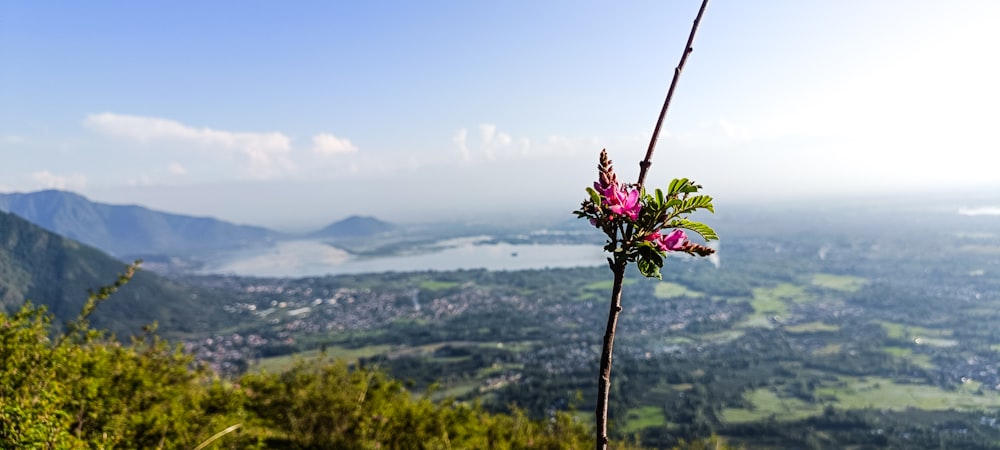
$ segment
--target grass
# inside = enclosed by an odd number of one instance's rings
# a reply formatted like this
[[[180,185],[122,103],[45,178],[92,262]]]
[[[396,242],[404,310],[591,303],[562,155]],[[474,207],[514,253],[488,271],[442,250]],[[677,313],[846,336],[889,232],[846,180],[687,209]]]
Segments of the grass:
[[[972,380],[954,391],[947,391],[934,386],[924,385],[900,384],[888,378],[874,377],[839,377],[838,381],[817,388],[814,392],[817,398],[836,399],[831,401],[810,403],[800,399],[782,397],[767,388],[756,389],[747,393],[746,397],[754,406],[750,409],[729,408],[722,411],[722,420],[731,423],[744,423],[765,420],[771,416],[780,421],[794,421],[821,414],[826,404],[833,404],[839,409],[862,409],[866,408],[901,411],[910,408],[926,410],[962,410],[969,411],[1000,407],[1000,393],[988,390],[981,394],[976,394],[979,384]]]
[[[670,299],[680,297],[701,297],[705,295],[700,292],[691,290],[684,286],[683,285],[671,282],[660,282],[655,285],[654,294],[657,298],[666,299]]]
[[[817,322],[812,322],[786,326],[785,331],[793,333],[827,332],[835,332],[840,330],[840,326],[823,323],[825,322],[815,321]]]
[[[883,321],[879,323],[885,330],[889,338],[910,341],[921,340],[920,344],[935,345],[927,341],[933,340],[940,346],[944,344],[951,345],[957,344],[957,341],[946,339],[953,335],[953,330],[941,329],[932,329],[892,322]]]
[[[812,285],[834,290],[846,292],[856,292],[867,283],[866,279],[860,277],[846,276],[818,273],[813,275],[811,282]]]
[[[510,342],[484,343],[476,344],[480,347],[484,347],[503,349],[515,353],[520,353],[532,350],[542,345],[541,341],[512,341]]]
[[[784,398],[779,396],[773,391],[762,388],[750,392],[746,397],[754,406],[753,410],[729,408],[722,411],[722,421],[729,423],[742,423],[753,422],[766,419],[773,415],[777,421],[791,421],[804,419],[822,413],[823,406],[819,404],[811,404],[796,398]]]
[[[625,426],[621,430],[626,433],[632,433],[646,428],[661,427],[667,424],[666,418],[661,407],[653,406],[644,406],[642,407],[630,409],[626,414]]]
[[[467,394],[477,391],[481,384],[480,380],[470,380],[445,386],[431,393],[431,399],[435,401],[440,401],[449,398],[459,398]]]
[[[432,280],[425,280],[420,283],[419,288],[423,290],[438,291],[447,289],[452,288],[460,284],[457,282],[451,282]]]
[[[273,373],[280,372],[292,366],[298,360],[319,358],[322,356],[320,350],[311,350],[288,355],[271,357],[260,359],[258,363],[251,365],[251,370],[260,370]],[[392,347],[388,345],[375,345],[357,348],[350,348],[335,346],[329,346],[326,351],[325,359],[329,361],[336,360],[343,360],[354,361],[360,358],[365,358],[374,356],[388,352]]]
[[[841,352],[842,348],[841,344],[834,343],[830,343],[821,348],[817,349],[818,350],[813,351],[813,354],[818,355],[828,355],[837,354]]]
[[[745,331],[737,329],[728,329],[720,331],[700,334],[697,337],[698,341],[716,343],[722,343],[729,342],[744,336]]]
[[[959,341],[954,339],[930,338],[917,338],[914,342],[920,345],[926,345],[934,347],[951,347],[959,345]]]
[[[922,354],[915,354],[912,349],[901,347],[884,347],[883,351],[892,356],[897,358],[906,360],[919,367],[927,369],[932,369],[936,367],[931,361],[930,355]]]
[[[744,327],[772,327],[771,318],[775,316],[785,317],[789,315],[789,304],[806,302],[812,299],[806,292],[803,287],[788,283],[781,283],[772,287],[759,287],[753,289],[753,298],[749,301],[755,312],[747,317],[739,326]]]
[[[817,388],[816,395],[834,395],[837,399],[837,406],[845,408],[863,408],[870,407],[878,409],[901,410],[908,408],[915,408],[927,410],[945,410],[949,409],[970,410],[985,408],[995,408],[1000,406],[1000,392],[986,391],[983,396],[975,394],[975,384],[971,383],[955,391],[946,391],[934,386],[926,385],[898,384],[890,379],[877,377],[859,378],[848,378],[844,377],[840,386]]]

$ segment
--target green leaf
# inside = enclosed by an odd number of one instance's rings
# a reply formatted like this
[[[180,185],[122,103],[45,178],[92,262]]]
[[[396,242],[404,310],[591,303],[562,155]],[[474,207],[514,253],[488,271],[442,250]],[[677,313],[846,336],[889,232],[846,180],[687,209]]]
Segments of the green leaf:
[[[679,214],[683,214],[695,211],[699,209],[706,209],[714,213],[714,207],[712,203],[712,197],[705,195],[697,195],[684,200],[680,206],[678,207],[676,212]]]
[[[668,196],[674,196],[681,192],[681,187],[688,183],[688,178],[682,178],[680,179],[673,179],[668,186],[668,193],[667,191]]]
[[[671,198],[683,193],[692,193],[697,192],[700,188],[700,186],[695,184],[687,178],[673,179],[669,185],[667,195]]]
[[[597,191],[590,187],[587,187],[586,190],[588,193],[592,202],[598,205],[602,204],[601,203],[601,200],[600,195]]]
[[[676,219],[668,224],[669,227],[686,229],[694,232],[698,234],[707,241],[714,240],[719,240],[717,233],[712,228],[705,224],[684,219]]]
[[[640,273],[645,276],[649,278],[653,278],[662,279],[660,271],[660,267],[655,264],[648,259],[640,258],[637,264]]]

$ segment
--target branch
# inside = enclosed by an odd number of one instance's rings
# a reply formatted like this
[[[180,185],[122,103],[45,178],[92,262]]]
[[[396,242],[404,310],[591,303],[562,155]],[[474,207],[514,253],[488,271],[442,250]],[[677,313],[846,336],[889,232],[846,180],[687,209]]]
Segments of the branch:
[[[702,17],[709,0],[703,0],[697,15],[693,22],[691,30],[679,63],[676,68],[663,105],[660,112],[651,137],[644,160],[640,162],[640,172],[638,178],[637,185],[642,188],[648,170],[652,163],[651,161],[662,125],[672,99],[676,86],[689,54],[693,52],[693,42]]]
[[[612,365],[613,347],[618,318],[622,309],[621,297],[627,260],[625,255],[616,253],[613,261],[609,261],[614,276],[608,321],[603,342],[599,374],[595,432],[596,436],[596,450],[606,450],[608,446],[608,433],[607,429],[608,407],[611,383],[610,378]],[[640,164],[640,171],[637,183],[638,188],[642,189],[648,168],[651,166],[651,160],[660,130],[679,78],[688,56],[693,50],[692,44],[698,27],[709,0],[703,0],[693,25],[679,63],[675,70],[666,98],[657,120],[645,158]],[[624,229],[619,228],[617,236],[623,241],[631,239],[635,230],[631,223]],[[605,156],[602,152],[602,167]],[[613,237],[613,241],[619,239]]]

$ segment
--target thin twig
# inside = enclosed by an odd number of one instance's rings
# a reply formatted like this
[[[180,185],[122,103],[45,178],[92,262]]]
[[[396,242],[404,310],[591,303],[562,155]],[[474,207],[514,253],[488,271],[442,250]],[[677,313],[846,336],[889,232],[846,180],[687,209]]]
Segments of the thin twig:
[[[614,274],[614,281],[608,320],[604,338],[598,384],[599,388],[598,402],[596,410],[597,430],[596,450],[603,450],[607,448],[608,440],[607,426],[608,408],[610,388],[610,376],[612,364],[612,355],[614,339],[619,315],[621,311],[621,296],[625,271],[627,260],[623,257],[616,257],[614,261],[608,261]]]
[[[232,425],[210,437],[210,438],[203,442],[192,450],[200,450],[206,447],[225,435],[241,427],[242,424],[239,423]]]
[[[618,320],[621,310],[621,297],[627,260],[624,255],[616,254],[613,260],[608,261],[614,277],[608,320],[603,343],[598,384],[598,395],[596,411],[596,450],[606,450],[609,441],[607,429],[608,407],[611,382],[610,377],[611,372],[614,340]],[[675,70],[668,92],[654,129],[644,160],[640,162],[640,171],[637,183],[639,189],[643,186],[646,174],[651,164],[651,160],[662,124],[669,106],[680,75],[686,62],[688,56],[693,50],[692,44],[700,22],[709,0],[703,0],[694,22],[679,63]],[[631,239],[634,229],[631,223],[626,229],[621,231],[623,239]]]
[[[640,172],[638,178],[637,185],[642,188],[648,169],[652,163],[651,161],[662,125],[673,96],[674,91],[689,54],[693,51],[693,42],[702,17],[709,0],[703,0],[702,4],[694,21],[686,44],[678,65],[675,69],[665,100],[660,112],[651,137],[644,160],[640,162]]]

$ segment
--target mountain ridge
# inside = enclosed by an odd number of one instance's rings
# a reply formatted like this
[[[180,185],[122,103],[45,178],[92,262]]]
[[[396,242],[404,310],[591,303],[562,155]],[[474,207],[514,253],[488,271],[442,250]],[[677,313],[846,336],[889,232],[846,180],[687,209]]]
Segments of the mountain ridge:
[[[45,306],[58,322],[76,319],[90,291],[111,283],[125,270],[125,264],[95,248],[48,231],[14,214],[0,212],[0,308],[9,311],[15,310],[26,301]],[[146,271],[139,271],[128,284],[121,289],[105,304],[98,307],[91,320],[97,329],[106,328],[121,336],[139,334],[142,326],[157,321],[166,333],[206,331],[212,328],[221,316],[212,305],[217,303],[217,294],[206,289],[189,286]]]
[[[393,231],[397,228],[394,224],[380,220],[372,216],[367,216],[353,215],[343,219],[332,223],[321,229],[308,234],[309,237],[320,238],[348,238],[365,237]]]
[[[115,205],[91,201],[80,194],[57,190],[45,190],[36,192],[0,194],[0,210],[15,214],[47,230],[101,249],[117,257],[131,257],[149,254],[184,255],[269,244],[286,236],[281,233],[261,227],[235,224],[209,217],[200,217],[162,212],[138,205]]]

